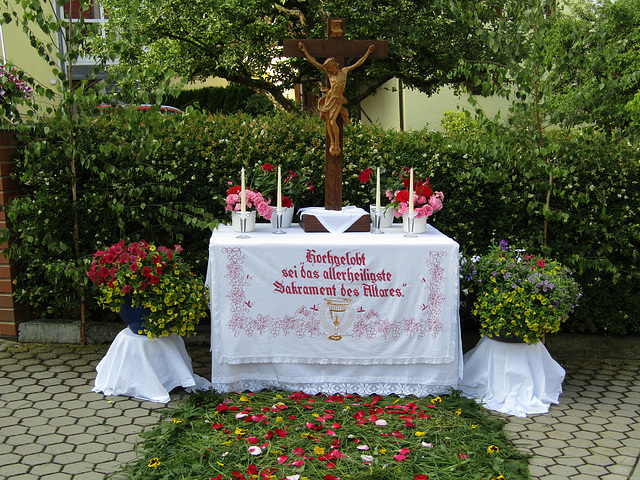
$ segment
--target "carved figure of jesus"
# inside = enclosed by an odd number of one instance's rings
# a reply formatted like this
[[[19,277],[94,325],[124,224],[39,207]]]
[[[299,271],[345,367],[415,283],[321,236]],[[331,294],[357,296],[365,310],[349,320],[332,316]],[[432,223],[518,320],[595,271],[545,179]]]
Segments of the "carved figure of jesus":
[[[318,62],[308,53],[304,44],[300,42],[298,47],[310,62],[325,73],[329,80],[330,88],[325,87],[321,88],[324,95],[318,102],[318,108],[320,112],[320,118],[325,119],[327,126],[326,126],[330,144],[329,153],[334,156],[338,156],[341,152],[339,132],[340,132],[337,122],[338,116],[342,117],[344,123],[349,124],[348,112],[344,105],[348,102],[343,95],[346,85],[347,74],[362,65],[371,53],[375,50],[375,46],[371,44],[363,57],[353,64],[349,66],[340,68],[339,64],[333,57],[329,58],[322,65]]]

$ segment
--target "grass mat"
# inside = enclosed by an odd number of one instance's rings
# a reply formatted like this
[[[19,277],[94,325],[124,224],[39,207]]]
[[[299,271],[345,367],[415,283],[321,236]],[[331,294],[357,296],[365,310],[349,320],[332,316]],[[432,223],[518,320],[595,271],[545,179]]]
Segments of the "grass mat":
[[[158,425],[143,434],[142,455],[138,462],[127,466],[118,474],[130,479],[211,480],[387,480],[434,480],[455,479],[512,480],[529,478],[526,455],[517,451],[503,433],[504,420],[487,412],[475,402],[456,394],[430,398],[337,395],[333,396],[271,391],[257,393],[223,394],[207,392],[193,394],[174,408],[164,411]]]

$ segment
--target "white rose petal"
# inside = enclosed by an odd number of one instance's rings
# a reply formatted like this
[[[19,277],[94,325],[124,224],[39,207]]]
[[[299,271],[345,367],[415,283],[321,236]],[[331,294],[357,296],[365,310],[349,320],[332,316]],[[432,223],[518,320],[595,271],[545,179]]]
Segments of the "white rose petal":
[[[244,418],[248,416],[248,414],[244,413],[237,413],[235,416],[236,419],[239,419]]]
[[[262,453],[262,449],[259,447],[255,446],[251,446],[248,450],[251,455],[256,456],[260,455]]]
[[[426,448],[432,448],[433,446],[433,444],[432,443],[422,442],[421,445]]]
[[[380,426],[385,426],[387,425],[387,421],[383,419],[380,419],[375,421],[375,425]]]
[[[358,445],[356,448],[359,450],[364,451],[369,450],[369,446],[367,445]]]
[[[369,455],[361,455],[361,459],[365,462],[372,462],[373,460],[373,456]]]
[[[285,476],[286,480],[298,480],[300,479],[300,475],[296,474],[297,475],[291,475],[286,477]]]

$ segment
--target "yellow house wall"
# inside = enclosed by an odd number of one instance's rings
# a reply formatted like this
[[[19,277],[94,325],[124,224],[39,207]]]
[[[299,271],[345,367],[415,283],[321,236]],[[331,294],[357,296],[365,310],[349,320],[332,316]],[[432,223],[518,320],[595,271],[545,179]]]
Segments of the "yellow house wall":
[[[396,78],[386,83],[376,94],[369,97],[362,102],[362,122],[377,124],[385,128],[400,129],[400,116],[402,112],[404,130],[418,130],[427,127],[433,130],[442,130],[441,121],[446,111],[450,110],[465,109],[473,111],[474,107],[470,104],[465,96],[456,95],[451,87],[442,87],[439,92],[429,97],[416,90],[403,88],[401,97],[399,90],[399,83]],[[505,114],[509,105],[506,100],[496,97],[481,97],[475,96],[476,100],[488,116],[493,116],[500,111]],[[402,110],[400,109],[400,97],[402,100]]]
[[[31,45],[28,38],[19,25],[14,20],[11,23],[2,25],[5,58],[2,59],[4,63],[9,62],[15,65],[44,86],[53,86],[57,84],[57,80],[53,74],[52,70],[48,63],[42,59]],[[43,2],[43,7],[47,13],[52,13],[51,4],[47,2]],[[42,35],[41,40],[50,42],[52,38]],[[58,41],[57,36],[53,40]]]

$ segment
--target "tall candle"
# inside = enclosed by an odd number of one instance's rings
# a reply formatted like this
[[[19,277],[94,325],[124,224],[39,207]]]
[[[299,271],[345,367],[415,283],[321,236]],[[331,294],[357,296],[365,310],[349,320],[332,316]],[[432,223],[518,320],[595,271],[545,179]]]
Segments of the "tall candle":
[[[377,170],[377,174],[376,195],[376,212],[380,212],[381,208],[380,189],[380,169],[378,166]]]
[[[277,189],[277,210],[280,211],[282,210],[282,195],[281,174],[281,166],[278,166],[278,170]]]
[[[246,213],[246,199],[245,180],[245,171],[243,167],[241,170],[241,213]]]
[[[411,215],[414,211],[414,195],[413,174],[413,168],[411,168],[410,171],[409,195],[409,212]]]

